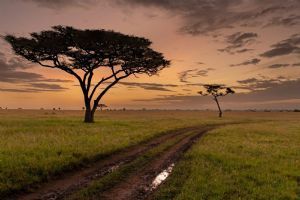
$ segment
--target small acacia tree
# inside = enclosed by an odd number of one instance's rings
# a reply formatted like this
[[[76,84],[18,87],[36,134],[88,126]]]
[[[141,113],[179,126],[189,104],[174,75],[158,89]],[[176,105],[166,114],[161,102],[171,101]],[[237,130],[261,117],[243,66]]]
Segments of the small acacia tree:
[[[205,89],[205,91],[199,91],[198,93],[203,96],[207,96],[209,95],[213,96],[213,99],[216,103],[218,107],[219,112],[219,116],[221,119],[222,115],[222,111],[218,100],[218,97],[225,96],[229,94],[234,94],[235,92],[235,91],[228,87],[223,86],[225,85],[213,84],[207,84],[203,86]]]
[[[131,75],[140,74],[146,74],[150,76],[156,74],[165,67],[169,66],[170,62],[160,53],[155,51],[150,48],[151,43],[148,39],[127,35],[112,31],[103,30],[81,30],[71,27],[59,26],[55,26],[50,30],[44,31],[37,33],[32,33],[30,38],[7,35],[3,37],[12,47],[15,53],[32,62],[37,63],[44,67],[59,69],[75,77],[78,81],[84,96],[85,110],[85,122],[94,122],[94,114],[98,106],[99,102],[109,89],[111,88],[121,80]],[[95,78],[96,74],[101,77]]]
[[[108,106],[105,104],[98,104],[98,107],[102,112],[103,108],[107,108]]]

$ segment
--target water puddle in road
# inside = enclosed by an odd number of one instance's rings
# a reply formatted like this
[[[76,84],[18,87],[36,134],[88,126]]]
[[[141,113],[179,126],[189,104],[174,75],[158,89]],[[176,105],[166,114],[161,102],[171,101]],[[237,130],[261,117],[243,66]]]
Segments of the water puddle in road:
[[[95,179],[105,176],[105,175],[113,172],[120,168],[120,165],[123,163],[118,163],[120,164],[114,165],[103,171],[100,171],[94,174],[93,174],[87,178],[94,179]]]
[[[175,165],[173,162],[168,168],[164,170],[159,174],[156,176],[151,185],[150,188],[152,190],[156,189],[161,183],[167,179],[167,178],[171,173]]]

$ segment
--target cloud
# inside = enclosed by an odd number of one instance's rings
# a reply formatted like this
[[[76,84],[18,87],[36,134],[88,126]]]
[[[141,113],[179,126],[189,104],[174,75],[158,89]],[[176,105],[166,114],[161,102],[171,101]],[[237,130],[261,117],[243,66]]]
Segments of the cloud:
[[[179,86],[180,85],[172,84],[167,84],[151,83],[147,83],[129,82],[118,82],[118,85],[126,86],[128,88],[140,88],[146,90],[164,91],[168,92],[172,92],[174,91],[168,88],[175,88]],[[105,82],[107,83],[102,83],[105,84],[110,84],[112,82]],[[77,87],[81,86],[78,84],[73,85]],[[94,86],[94,84],[91,85]]]
[[[268,14],[274,14],[272,13],[285,10],[289,7],[287,7],[284,5],[274,5],[276,6],[272,6],[262,10],[255,15],[254,18],[265,16]]]
[[[37,90],[33,89],[21,89],[7,88],[0,88],[0,92],[10,92],[21,93],[19,92],[24,93],[29,93],[27,92],[33,93],[38,92]]]
[[[248,60],[241,63],[236,64],[232,64],[229,66],[234,67],[239,66],[254,65],[258,65],[256,64],[260,63],[261,60],[256,58],[250,60]]]
[[[203,69],[199,70],[195,73],[196,75],[201,76],[203,77],[208,76],[208,72],[215,70],[214,68],[205,68],[207,69]]]
[[[183,19],[183,23],[180,29],[182,32],[195,35],[211,33],[215,33],[221,29],[225,29],[241,26],[262,25],[266,17],[272,17],[274,18],[283,16],[281,14],[291,13],[290,19],[281,19],[282,22],[288,22],[287,25],[294,24],[297,17],[292,14],[293,13],[297,13],[300,7],[300,2],[296,0],[289,0],[285,1],[279,0],[266,0],[262,1],[254,0],[249,1],[241,0],[179,0],[112,0],[108,2],[117,6],[122,7],[134,7],[139,6],[149,8],[154,7],[165,11],[173,15],[179,16]],[[18,1],[33,2],[39,6],[59,11],[64,9],[73,7],[78,8],[90,8],[95,7],[96,4],[107,3],[105,0],[20,0]],[[147,16],[152,16],[153,14],[150,10]],[[282,23],[275,23],[272,25],[282,25]]]
[[[38,6],[56,10],[60,10],[64,8],[77,7],[83,8],[87,8],[91,7],[100,2],[99,0],[19,0],[21,1],[28,2],[32,2],[37,4]]]
[[[195,71],[197,69],[193,69],[191,70],[186,70],[179,73],[178,72],[180,82],[185,83],[189,82],[187,80],[188,76],[189,78],[190,73]]]
[[[200,86],[201,87],[205,85],[207,83],[187,83],[186,86],[195,86],[199,87]]]
[[[236,53],[243,53],[252,51],[255,49],[251,49],[245,48],[244,49],[236,50]]]
[[[0,93],[1,91],[4,92],[15,92],[20,93],[18,92],[25,93],[30,93],[47,92],[54,92],[66,90],[68,88],[64,88],[58,85],[53,88],[57,88],[56,89],[40,88],[41,89],[37,88],[23,88],[19,89],[15,88],[0,88]],[[55,85],[54,83],[53,85]],[[57,89],[58,88],[60,89]]]
[[[280,0],[268,0],[260,1],[254,0],[250,1],[238,0],[222,0],[218,1],[208,0],[150,0],[115,0],[119,6],[133,6],[154,7],[165,10],[170,13],[183,17],[184,23],[181,28],[182,32],[195,35],[210,33],[215,32],[221,29],[230,28],[243,25],[254,24],[263,24],[261,21],[265,20],[265,17],[273,16],[272,17],[280,16],[284,13],[297,12],[300,6],[300,2],[298,1],[289,0],[284,2]]]
[[[252,90],[253,91],[264,90],[275,87],[279,85],[289,81],[293,81],[281,76],[280,76],[276,78],[269,78],[262,76],[263,77],[251,78],[237,81],[240,85],[240,86],[244,87],[244,89]]]
[[[63,87],[57,84],[40,83],[32,83],[30,84],[29,85],[29,86],[34,88],[46,90],[64,90],[69,89],[64,87]]]
[[[281,41],[277,43],[272,45],[272,49],[269,50],[261,54],[260,56],[270,58],[274,57],[287,55],[292,54],[300,54],[300,46],[299,48],[300,42],[300,34],[294,34],[289,38]]]
[[[295,63],[291,65],[294,67],[299,66],[300,66],[300,63]]]
[[[241,32],[237,32],[237,33],[230,35],[227,37],[227,42],[235,46],[240,46],[248,43],[254,39],[258,37],[258,34],[250,32],[243,33]]]
[[[0,53],[0,69],[1,71],[0,82],[11,84],[15,87],[19,87],[17,89],[13,88],[6,89],[2,89],[1,91],[12,92],[16,91],[25,92],[40,92],[43,88],[45,92],[46,91],[57,91],[66,90],[67,88],[62,87],[57,84],[52,83],[58,83],[73,82],[69,80],[53,79],[49,79],[40,74],[32,72],[22,71],[33,67],[32,65],[24,63],[24,61],[18,57],[14,57],[10,59],[6,58],[4,53]],[[27,84],[25,89],[20,89],[24,83],[28,83]]]
[[[167,88],[173,88],[178,87],[178,85],[172,84],[166,84],[150,83],[145,83],[129,82],[119,82],[119,85],[128,86],[126,87],[135,88],[141,88],[145,90],[150,90],[161,91],[174,92],[171,90]]]
[[[268,68],[272,68],[273,69],[277,68],[281,68],[290,66],[290,64],[274,64],[269,66],[268,67]]]
[[[283,80],[276,82],[271,79],[271,83],[268,84],[266,80],[265,84],[269,86],[262,90],[254,90],[247,93],[237,93],[220,99],[221,105],[232,105],[229,108],[247,109],[249,107],[256,108],[255,106],[260,106],[260,108],[272,107],[271,104],[276,104],[276,103],[282,107],[290,107],[295,108],[295,103],[293,101],[298,101],[299,103],[300,97],[299,88],[300,82],[300,78],[295,80]],[[153,102],[157,102],[162,103],[167,106],[168,105],[173,105],[174,102],[176,102],[176,106],[179,107],[186,108],[192,106],[199,106],[199,108],[207,108],[209,104],[214,104],[210,97],[203,97],[199,95],[176,95],[166,95],[160,96],[156,98],[150,99],[138,99],[135,101]],[[256,82],[256,78],[245,82]],[[282,102],[293,102],[289,105],[286,103],[279,103]],[[248,107],[245,107],[246,104]]]
[[[265,27],[272,26],[285,26],[289,27],[299,25],[300,23],[300,16],[298,15],[291,15],[287,17],[275,17],[270,20],[270,22],[268,22],[265,26]]]
[[[186,70],[179,73],[178,74],[180,82],[184,83],[188,83],[188,80],[189,78],[204,77],[208,76],[208,73],[211,71],[216,70],[213,68],[207,68],[203,69],[196,69]]]
[[[258,79],[256,78],[248,78],[248,79],[237,81],[238,83],[245,84],[250,84],[258,82]]]
[[[195,35],[211,33],[215,33],[221,29],[225,29],[241,26],[262,25],[266,17],[270,17],[274,18],[283,16],[281,14],[291,13],[291,16],[287,19],[282,19],[275,23],[273,21],[273,25],[282,25],[285,21],[287,25],[294,25],[297,17],[292,14],[297,12],[300,7],[300,2],[296,0],[289,0],[285,1],[279,0],[266,0],[262,1],[254,0],[249,1],[241,0],[170,0],[111,0],[110,3],[120,7],[134,7],[139,6],[149,8],[154,7],[165,11],[173,15],[179,16],[183,19],[183,23],[180,29],[182,32]],[[78,8],[91,8],[98,4],[108,2],[104,0],[18,0],[25,2],[33,2],[39,6],[59,11],[64,9],[73,7]],[[148,16],[154,15],[150,10]]]
[[[265,80],[255,84],[256,88],[265,88],[261,90],[255,90],[255,91],[248,94],[241,94],[239,98],[245,98],[245,100],[252,101],[262,101],[281,100],[296,99],[300,99],[300,93],[298,92],[300,83],[300,79],[292,80],[286,80],[278,79],[280,80],[273,79],[269,79],[271,80]]]
[[[226,37],[226,41],[228,44],[229,45],[222,49],[217,50],[221,52],[226,52],[230,54],[241,53],[248,52],[246,51],[250,51],[253,49],[248,49],[244,47],[255,42],[258,35],[257,33],[249,32],[244,32],[246,33],[240,32],[236,32],[238,33],[235,33]]]

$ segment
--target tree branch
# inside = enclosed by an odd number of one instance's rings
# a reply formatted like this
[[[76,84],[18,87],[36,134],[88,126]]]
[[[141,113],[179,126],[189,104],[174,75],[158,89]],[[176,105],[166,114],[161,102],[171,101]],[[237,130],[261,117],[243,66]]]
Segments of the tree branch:
[[[110,66],[115,79],[116,81],[117,77],[116,74],[114,70],[114,66],[112,66],[114,65]]]
[[[111,75],[105,78],[102,78],[94,87],[89,97],[89,99],[92,99],[94,94],[99,86],[106,81],[114,77],[117,77],[115,76],[124,70],[118,70],[118,71]],[[116,78],[115,80],[117,80]]]
[[[36,60],[36,62],[40,65],[44,67],[53,68],[57,67],[55,66],[47,65],[40,62],[41,61]]]
[[[87,93],[89,93],[90,88],[92,79],[94,74],[92,70],[91,70],[89,74],[89,76],[87,81],[87,85],[86,90],[87,88]]]
[[[101,99],[109,89],[119,82],[121,80],[129,76],[131,74],[127,74],[125,75],[120,77],[116,79],[103,90],[94,101],[94,103],[92,111],[93,111],[94,113],[97,108],[98,104]]]
[[[85,87],[84,84],[85,84],[82,80],[80,76],[77,74],[70,68],[64,65],[59,61],[58,56],[59,55],[55,55],[53,58],[53,60],[55,67],[60,69],[76,77],[80,83],[82,89],[86,88]]]

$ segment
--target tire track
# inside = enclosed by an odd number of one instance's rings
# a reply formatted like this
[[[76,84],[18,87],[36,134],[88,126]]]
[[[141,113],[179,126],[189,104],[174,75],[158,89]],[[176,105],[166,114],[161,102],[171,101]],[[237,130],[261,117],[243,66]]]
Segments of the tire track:
[[[174,145],[169,149],[156,158],[146,166],[142,169],[135,173],[130,175],[125,181],[121,182],[108,190],[99,195],[98,198],[102,200],[139,200],[146,199],[153,193],[152,183],[155,177],[164,170],[168,168],[172,164],[177,162],[183,154],[185,152],[203,135],[214,128],[212,125],[211,127],[207,127],[197,128],[194,129],[195,134],[189,135],[185,137],[179,142]]]

